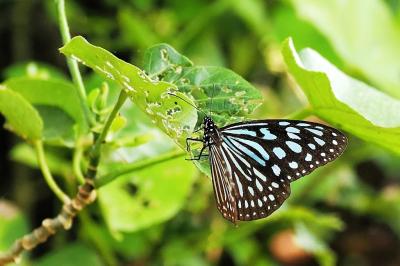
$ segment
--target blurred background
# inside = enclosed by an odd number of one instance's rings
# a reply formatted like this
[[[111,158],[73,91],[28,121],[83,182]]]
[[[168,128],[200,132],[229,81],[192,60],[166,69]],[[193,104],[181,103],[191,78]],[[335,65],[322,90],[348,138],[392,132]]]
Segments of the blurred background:
[[[29,265],[149,265],[400,265],[400,157],[350,135],[350,144],[344,155],[335,162],[292,184],[292,195],[281,209],[266,219],[234,226],[222,218],[215,207],[211,181],[182,156],[127,175],[99,190],[99,201],[81,214],[72,230],[59,234],[25,256],[23,263]],[[283,118],[307,105],[307,100],[292,78],[287,73],[280,51],[281,42],[291,35],[298,50],[310,46],[345,72],[399,99],[400,85],[391,79],[400,75],[391,71],[398,68],[400,46],[393,46],[400,41],[400,2],[395,0],[334,0],[330,1],[272,0],[219,0],[215,1],[199,0],[184,1],[174,0],[68,0],[66,6],[71,35],[83,35],[92,43],[108,50],[120,58],[141,68],[142,53],[151,45],[162,42],[170,44],[197,64],[223,66],[231,69],[259,88],[264,97],[264,104],[253,113],[252,118]],[[57,49],[62,47],[55,2],[51,0],[0,0],[0,81],[19,76],[44,77],[65,80],[69,79],[65,58]],[[6,249],[12,240],[40,224],[43,219],[57,214],[60,204],[47,187],[36,165],[32,148],[8,131],[0,128],[0,249]],[[145,158],[153,158],[177,147],[131,104],[127,104],[122,111],[128,122],[122,131],[114,133],[126,141],[117,150],[105,151],[103,171],[109,171]],[[72,149],[49,145],[47,156],[58,181],[72,193],[76,184],[71,173]],[[98,87],[103,80],[82,67],[87,90]],[[110,103],[119,90],[110,82]],[[0,125],[5,119],[0,116]]]

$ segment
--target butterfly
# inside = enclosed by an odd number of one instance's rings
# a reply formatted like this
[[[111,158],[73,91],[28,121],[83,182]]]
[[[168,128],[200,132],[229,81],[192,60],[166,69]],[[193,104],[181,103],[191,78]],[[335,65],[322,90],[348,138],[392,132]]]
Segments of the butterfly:
[[[190,142],[195,141],[202,142],[203,146],[199,154],[191,160],[198,160],[208,155],[211,168],[212,180],[217,207],[225,219],[235,223],[239,221],[248,221],[267,217],[280,207],[290,194],[290,183],[310,173],[319,167],[335,159],[342,154],[347,145],[347,137],[338,130],[322,124],[312,122],[295,120],[258,120],[235,123],[221,128],[217,127],[210,116],[205,116],[203,123],[203,139],[189,138],[186,141],[188,151],[190,151]],[[208,150],[208,154],[203,154],[204,150]]]

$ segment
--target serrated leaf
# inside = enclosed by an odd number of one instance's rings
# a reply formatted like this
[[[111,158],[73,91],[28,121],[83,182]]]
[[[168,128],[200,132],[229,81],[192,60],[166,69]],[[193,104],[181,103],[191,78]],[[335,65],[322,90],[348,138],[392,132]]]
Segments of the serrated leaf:
[[[197,113],[191,106],[168,94],[168,92],[177,91],[177,86],[163,81],[156,81],[151,79],[140,69],[135,66],[121,60],[102,48],[94,46],[89,43],[82,37],[78,36],[73,38],[70,42],[60,49],[62,53],[75,59],[90,67],[99,74],[109,79],[117,82],[126,92],[134,103],[154,121],[154,123],[184,148],[185,139],[189,136],[193,129],[197,120]],[[179,96],[190,102],[191,100],[179,92],[174,92]]]
[[[42,138],[43,126],[43,122],[39,114],[31,104],[26,100],[18,93],[14,91],[10,90],[5,87],[0,85],[0,112],[5,116],[8,128],[23,138],[33,141],[38,140]]]
[[[400,101],[393,98],[378,91],[362,82],[348,76],[339,70],[316,52],[310,49],[304,49],[298,54],[295,49],[292,40],[289,39],[284,42],[282,51],[284,58],[289,70],[303,90],[309,101],[315,114],[332,124],[352,133],[353,134],[366,141],[374,143],[396,153],[400,153],[400,116],[398,110],[400,110]]]
[[[99,191],[99,201],[108,226],[114,231],[118,231],[133,232],[162,222],[174,216],[179,210],[185,202],[187,196],[190,191],[195,169],[189,162],[184,162],[183,157],[178,158],[150,167],[145,170],[126,175],[103,187]]]
[[[389,9],[383,1],[369,0],[355,0],[349,1],[333,0],[329,1],[309,0],[291,0],[298,14],[303,18],[309,21],[329,40],[341,59],[354,69],[360,72],[374,83],[378,89],[383,90],[392,95],[400,99],[400,62],[398,59],[400,56],[400,29]]]

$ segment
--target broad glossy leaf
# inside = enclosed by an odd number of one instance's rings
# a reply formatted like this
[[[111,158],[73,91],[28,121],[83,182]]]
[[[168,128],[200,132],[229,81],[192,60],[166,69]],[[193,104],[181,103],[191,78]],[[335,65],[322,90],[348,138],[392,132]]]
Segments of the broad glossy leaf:
[[[329,1],[311,0],[290,0],[300,16],[309,21],[322,33],[326,36],[343,61],[347,63],[350,67],[360,72],[376,85],[378,89],[384,90],[394,96],[400,98],[400,61],[397,59],[400,58],[400,27],[383,1],[371,0],[354,0],[350,1],[334,0]]]
[[[152,119],[154,123],[183,147],[186,138],[192,132],[197,120],[197,113],[191,106],[168,94],[168,92],[174,92],[190,102],[191,100],[183,94],[177,92],[177,87],[173,84],[162,81],[157,81],[150,78],[140,69],[135,66],[121,60],[102,48],[94,46],[89,43],[82,37],[75,37],[59,51],[81,62],[91,68],[98,73],[109,79],[117,82],[127,93],[133,102]]]
[[[166,221],[175,215],[180,209],[185,202],[187,196],[191,189],[195,169],[191,163],[184,161],[183,156],[179,158],[155,165],[142,171],[126,175],[103,187],[99,191],[99,201],[107,223],[111,230],[118,231],[132,232]]]
[[[339,70],[316,52],[310,49],[302,50],[299,55],[295,49],[292,40],[289,39],[283,43],[283,55],[289,70],[303,90],[307,97],[312,107],[314,113],[323,119],[353,134],[366,141],[374,143],[394,152],[400,153],[400,138],[398,137],[400,133],[400,101],[378,91],[364,83],[348,76]]]
[[[38,140],[42,138],[43,126],[43,122],[39,114],[31,104],[18,93],[14,91],[10,90],[5,87],[0,85],[0,111],[5,117],[7,122],[6,127],[20,136],[25,139],[32,140],[30,141]]]

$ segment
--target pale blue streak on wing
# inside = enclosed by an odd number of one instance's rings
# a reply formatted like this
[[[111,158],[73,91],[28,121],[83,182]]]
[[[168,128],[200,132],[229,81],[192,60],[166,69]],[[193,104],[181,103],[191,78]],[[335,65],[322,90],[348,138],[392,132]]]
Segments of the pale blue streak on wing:
[[[300,133],[300,130],[297,128],[292,127],[288,127],[285,129],[287,132],[296,133]]]
[[[319,130],[307,128],[305,129],[319,136],[322,136],[323,134],[323,132]]]
[[[287,146],[294,152],[299,153],[302,151],[302,147],[298,144],[294,142],[290,141],[286,141]]]
[[[233,130],[224,130],[224,133],[226,133],[238,135],[247,135],[255,137],[256,136],[256,132],[245,129],[237,129]]]
[[[230,140],[236,147],[238,149],[251,158],[260,164],[260,165],[265,166],[266,164],[264,160],[263,160],[253,152],[247,148],[245,146],[234,140],[229,138]]]
[[[262,128],[261,130],[260,128],[260,132],[265,135],[261,138],[264,139],[269,140],[273,140],[277,139],[277,136],[273,134],[266,128]]]
[[[256,142],[249,140],[240,138],[232,137],[236,140],[243,143],[248,145],[252,147],[252,148],[257,150],[265,160],[269,160],[270,158],[269,154],[268,154],[262,146]]]
[[[276,147],[274,148],[273,149],[273,153],[280,159],[284,158],[286,155],[285,151],[281,148],[280,147]]]

